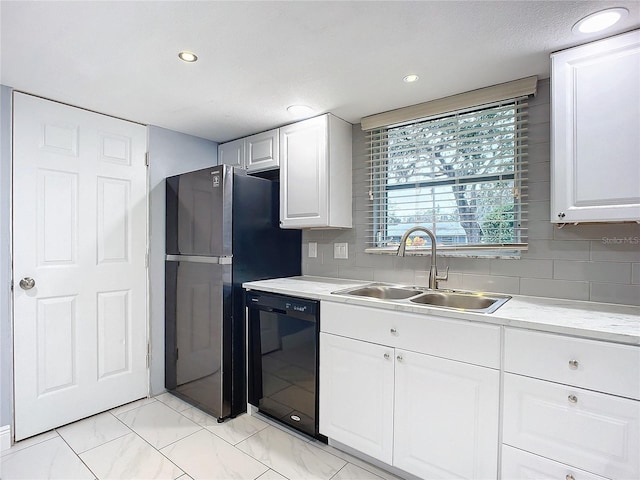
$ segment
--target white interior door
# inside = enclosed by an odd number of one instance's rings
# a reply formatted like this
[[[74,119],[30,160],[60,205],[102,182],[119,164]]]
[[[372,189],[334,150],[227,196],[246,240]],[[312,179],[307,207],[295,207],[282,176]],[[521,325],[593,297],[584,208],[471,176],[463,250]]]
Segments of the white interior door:
[[[13,228],[15,433],[18,440],[143,397],[148,394],[147,343],[147,288],[146,247],[147,241],[146,128],[140,125],[15,92],[13,127]],[[34,279],[32,289],[26,279]]]

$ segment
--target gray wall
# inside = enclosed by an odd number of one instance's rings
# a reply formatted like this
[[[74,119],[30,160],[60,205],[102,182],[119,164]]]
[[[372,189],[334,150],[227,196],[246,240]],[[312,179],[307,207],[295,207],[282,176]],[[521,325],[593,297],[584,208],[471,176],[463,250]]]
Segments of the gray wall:
[[[640,303],[640,224],[567,225],[561,229],[550,224],[550,86],[547,78],[539,82],[537,96],[530,101],[529,136],[529,250],[522,253],[521,259],[444,258],[438,255],[438,263],[441,273],[446,266],[450,266],[449,281],[440,283],[442,287],[492,291],[517,294],[636,305]],[[365,254],[367,212],[370,208],[367,196],[368,182],[365,168],[367,159],[364,144],[364,136],[359,124],[353,127],[353,151],[354,186],[353,202],[354,228],[350,230],[305,231],[303,235],[303,274],[368,280],[427,284],[429,257],[398,257],[383,255]],[[333,259],[333,242],[348,242],[350,259],[344,260]],[[308,241],[318,242],[318,258],[308,259]]]
[[[11,156],[11,88],[0,85],[0,426],[12,424],[12,341],[11,306],[10,302],[11,292],[10,288],[11,276],[10,241],[10,218]]]
[[[165,177],[217,165],[217,143],[153,126],[148,129],[148,141],[150,156],[149,183],[150,197],[150,263],[149,268],[151,361],[150,365],[151,385],[151,393],[154,395],[164,391],[164,262],[165,248]]]

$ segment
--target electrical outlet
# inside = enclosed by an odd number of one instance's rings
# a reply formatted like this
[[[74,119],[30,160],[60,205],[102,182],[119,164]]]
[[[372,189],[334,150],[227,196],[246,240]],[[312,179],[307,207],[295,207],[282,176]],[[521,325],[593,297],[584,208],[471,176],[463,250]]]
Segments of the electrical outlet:
[[[334,243],[334,259],[347,259],[348,257],[348,243]]]
[[[308,245],[308,257],[311,258],[317,258],[317,242],[309,242]]]

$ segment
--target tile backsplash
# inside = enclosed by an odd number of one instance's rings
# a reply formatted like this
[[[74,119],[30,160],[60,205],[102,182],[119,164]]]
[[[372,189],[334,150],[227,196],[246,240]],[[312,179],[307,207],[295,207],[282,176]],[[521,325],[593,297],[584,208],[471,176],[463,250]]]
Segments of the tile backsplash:
[[[640,224],[601,224],[569,225],[559,228],[550,223],[550,88],[549,79],[539,81],[537,96],[530,101],[529,130],[529,225],[529,249],[518,259],[497,259],[438,257],[438,267],[441,272],[449,266],[449,280],[441,283],[441,287],[491,291],[506,293],[634,305],[640,305]],[[427,285],[429,257],[401,257],[365,253],[367,216],[370,208],[367,195],[365,138],[360,125],[353,125],[353,216],[354,228],[346,230],[308,230],[303,232],[303,274],[311,275]],[[334,242],[348,242],[349,259],[333,259],[333,246]],[[308,258],[308,242],[318,242],[317,258]]]

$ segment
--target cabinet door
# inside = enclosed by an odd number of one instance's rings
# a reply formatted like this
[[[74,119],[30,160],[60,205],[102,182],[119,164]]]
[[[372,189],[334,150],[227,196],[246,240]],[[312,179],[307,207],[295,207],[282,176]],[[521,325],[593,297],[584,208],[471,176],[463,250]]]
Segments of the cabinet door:
[[[320,337],[319,429],[322,434],[390,465],[392,461],[393,426],[393,387],[394,380],[393,349],[378,345],[323,333]]]
[[[640,143],[637,138],[640,127],[640,30],[560,52],[552,56],[552,124],[551,221],[557,223],[572,222],[631,221],[640,219],[640,187],[638,181],[640,177]]]
[[[276,129],[247,137],[245,139],[246,168],[249,173],[274,169],[279,167],[279,130]]]
[[[640,402],[619,397],[507,373],[504,377],[503,443],[535,453],[550,459],[610,478],[640,478]]]
[[[218,145],[218,164],[226,164],[242,168],[246,168],[245,161],[245,139],[240,139],[233,141]]]
[[[280,195],[280,216],[281,226],[285,228],[320,227],[328,225],[328,170],[327,143],[328,117],[324,115],[280,128],[280,145],[281,153],[280,178],[281,182]]]
[[[499,371],[491,369],[402,350],[396,349],[394,431],[395,440],[394,444],[393,465],[419,477],[433,479],[467,478],[472,479],[497,477],[498,457]]]

